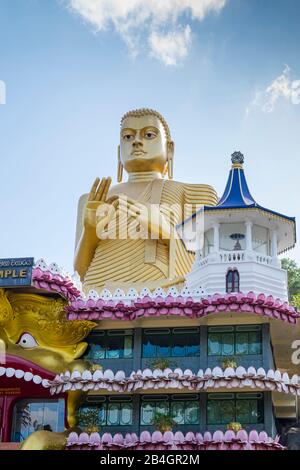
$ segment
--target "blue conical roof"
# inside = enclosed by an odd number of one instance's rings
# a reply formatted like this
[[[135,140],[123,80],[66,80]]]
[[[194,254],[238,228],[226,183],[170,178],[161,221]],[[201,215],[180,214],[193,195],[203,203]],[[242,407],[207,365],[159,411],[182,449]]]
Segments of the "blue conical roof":
[[[250,193],[243,168],[244,158],[243,154],[239,152],[232,153],[232,166],[224,193],[216,207],[222,207],[226,208],[233,207],[246,207],[256,205],[256,202]]]

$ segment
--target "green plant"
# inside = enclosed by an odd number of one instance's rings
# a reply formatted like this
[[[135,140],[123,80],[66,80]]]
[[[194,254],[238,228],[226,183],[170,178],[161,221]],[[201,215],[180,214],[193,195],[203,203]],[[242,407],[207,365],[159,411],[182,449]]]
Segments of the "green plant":
[[[147,367],[149,367],[152,369],[159,369],[163,370],[167,368],[174,368],[177,366],[176,362],[167,358],[155,358],[147,362]]]
[[[293,260],[288,258],[284,258],[283,260],[282,258],[282,268],[287,271],[288,277],[288,282],[289,300],[292,301],[294,296],[300,295],[300,268],[297,263]]]
[[[103,368],[100,364],[94,363],[93,362],[89,360],[86,360],[84,361],[85,369],[91,371],[93,373],[97,370],[103,370]]]
[[[297,294],[292,297],[292,305],[294,305],[298,310],[299,312],[300,310],[300,294]]]
[[[166,415],[160,412],[156,412],[154,416],[151,424],[156,427],[156,429],[163,433],[167,431],[171,431],[174,425],[176,424],[174,420],[168,415]]]
[[[230,367],[234,369],[238,368],[237,367],[237,363],[234,358],[229,358],[229,357],[225,359],[224,359],[222,363],[222,368],[225,369]]]
[[[227,425],[227,429],[230,430],[234,431],[235,433],[243,429],[241,424],[237,422],[232,422]]]
[[[78,423],[79,421],[79,426],[86,432],[90,434],[90,433],[95,432],[99,432],[99,417],[98,410],[95,406],[87,409],[79,409],[77,413]]]

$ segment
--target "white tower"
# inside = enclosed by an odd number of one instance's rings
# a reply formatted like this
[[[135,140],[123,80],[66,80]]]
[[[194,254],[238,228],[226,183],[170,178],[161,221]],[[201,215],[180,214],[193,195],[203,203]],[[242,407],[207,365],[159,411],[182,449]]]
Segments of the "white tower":
[[[205,206],[191,217],[183,222],[177,229],[187,249],[196,253],[196,259],[191,272],[187,277],[187,285],[190,289],[201,288],[209,295],[227,292],[247,292],[252,291],[256,294],[264,293],[284,300],[288,299],[287,278],[287,272],[281,269],[281,263],[278,256],[293,247],[296,241],[295,219],[265,208],[256,203],[249,190],[243,169],[244,157],[240,152],[235,152],[232,156],[232,165],[225,191],[218,204],[213,207]]]

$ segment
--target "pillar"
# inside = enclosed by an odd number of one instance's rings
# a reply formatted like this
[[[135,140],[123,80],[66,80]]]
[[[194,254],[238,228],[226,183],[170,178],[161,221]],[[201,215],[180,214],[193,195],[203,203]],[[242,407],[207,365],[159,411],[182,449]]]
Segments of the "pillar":
[[[271,250],[273,259],[276,259],[278,255],[278,234],[277,230],[273,230],[272,233],[272,241]]]
[[[219,253],[220,249],[220,225],[219,223],[215,223],[213,227],[214,229],[214,251],[215,253]]]
[[[251,251],[253,250],[252,237],[252,228],[253,224],[251,221],[247,221],[245,222],[246,232],[246,251]]]

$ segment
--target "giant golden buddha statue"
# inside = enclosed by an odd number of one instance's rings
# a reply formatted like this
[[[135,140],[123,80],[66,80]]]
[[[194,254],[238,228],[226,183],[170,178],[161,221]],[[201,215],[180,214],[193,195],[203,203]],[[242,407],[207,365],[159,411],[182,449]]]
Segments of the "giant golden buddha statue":
[[[181,240],[176,237],[175,226],[195,211],[198,206],[217,204],[217,194],[210,185],[181,183],[173,180],[174,143],[171,138],[169,127],[164,118],[156,111],[149,109],[140,109],[126,113],[121,120],[120,145],[118,155],[118,184],[111,188],[111,178],[96,179],[89,194],[82,195],[79,202],[74,266],[80,275],[85,290],[106,288],[113,290],[118,287],[126,290],[131,287],[138,289],[145,287],[152,289],[160,286],[166,287],[184,282],[184,277],[190,270],[195,255],[187,252]],[[128,182],[122,182],[124,168],[128,174]]]

